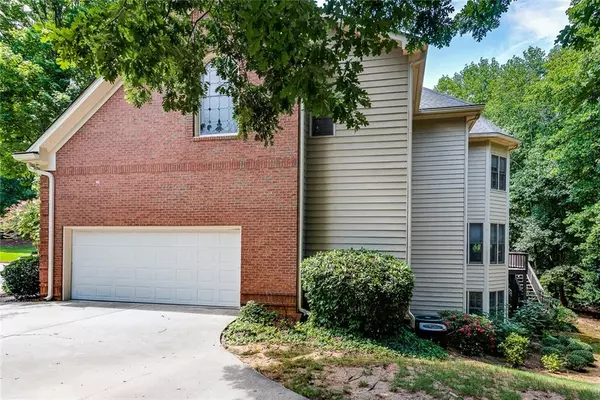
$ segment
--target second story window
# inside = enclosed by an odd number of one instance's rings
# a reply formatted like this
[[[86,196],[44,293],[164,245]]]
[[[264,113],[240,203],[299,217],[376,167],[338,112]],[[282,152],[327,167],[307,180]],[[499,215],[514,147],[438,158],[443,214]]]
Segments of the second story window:
[[[505,224],[490,224],[490,264],[503,264],[505,261]]]
[[[198,121],[197,136],[208,135],[219,135],[236,134],[238,131],[237,123],[234,118],[234,108],[232,98],[221,94],[217,89],[227,83],[217,73],[216,69],[209,65],[206,70],[206,75],[202,76],[202,81],[207,84],[207,93],[201,103]]]
[[[483,245],[483,224],[479,223],[470,223],[469,226],[469,242],[468,263],[473,264],[479,264],[483,263],[482,251]]]
[[[315,137],[334,136],[335,132],[335,125],[331,117],[312,117],[311,124],[311,136]]]
[[[507,184],[506,180],[507,178],[507,159],[504,157],[492,155],[491,170],[491,188],[499,190],[506,190]]]

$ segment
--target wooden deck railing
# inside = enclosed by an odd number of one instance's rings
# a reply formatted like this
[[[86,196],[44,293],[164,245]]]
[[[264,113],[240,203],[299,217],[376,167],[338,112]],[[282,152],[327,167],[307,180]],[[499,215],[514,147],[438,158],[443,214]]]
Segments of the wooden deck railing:
[[[529,262],[528,257],[528,253],[520,252],[509,252],[509,258],[508,263],[509,273],[514,274],[520,274],[527,275],[528,271]]]

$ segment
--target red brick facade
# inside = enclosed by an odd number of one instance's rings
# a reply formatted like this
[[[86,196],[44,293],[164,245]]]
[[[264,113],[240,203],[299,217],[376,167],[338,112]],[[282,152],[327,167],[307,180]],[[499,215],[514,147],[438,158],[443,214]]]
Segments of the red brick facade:
[[[298,112],[281,120],[282,132],[277,134],[274,147],[266,147],[251,140],[245,143],[234,139],[193,137],[193,117],[163,112],[159,97],[150,105],[137,109],[127,104],[123,97],[123,90],[119,89],[58,152],[56,161],[54,295],[60,299],[62,288],[63,226],[242,226],[242,240],[241,301],[245,302],[252,299],[275,306],[295,307],[296,298],[298,205]],[[41,277],[42,293],[47,293],[47,180],[42,181]]]

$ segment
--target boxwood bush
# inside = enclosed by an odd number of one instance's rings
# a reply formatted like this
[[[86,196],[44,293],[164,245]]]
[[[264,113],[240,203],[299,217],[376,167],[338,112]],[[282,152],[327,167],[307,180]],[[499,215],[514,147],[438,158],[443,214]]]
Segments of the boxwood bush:
[[[15,296],[15,298],[20,299],[39,296],[39,259],[38,255],[32,255],[30,256],[22,257],[8,264],[0,274],[4,280],[3,287],[4,291]]]
[[[557,356],[561,361],[562,365],[569,369],[579,371],[594,363],[594,357],[591,346],[576,339],[565,335],[553,336],[547,335],[542,340],[542,356]]]
[[[392,256],[375,251],[363,249],[350,249],[321,252],[304,260],[301,267],[303,288],[310,308],[312,321],[317,325],[327,328],[340,329],[367,337],[383,337],[392,335],[399,331],[409,306],[414,285],[413,271],[402,261]]]

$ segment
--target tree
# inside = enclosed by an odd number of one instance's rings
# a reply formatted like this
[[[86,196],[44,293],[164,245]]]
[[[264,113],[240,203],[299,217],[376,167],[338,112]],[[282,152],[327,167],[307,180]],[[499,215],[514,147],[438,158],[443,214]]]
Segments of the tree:
[[[4,216],[0,220],[0,229],[4,234],[13,236],[22,239],[31,241],[36,248],[39,244],[40,232],[40,199],[34,199],[21,202],[9,208]]]
[[[0,177],[0,216],[3,215],[6,209],[22,200],[28,200],[36,197],[37,193],[32,186],[33,186],[33,179],[25,178],[12,178],[14,179]]]
[[[68,23],[77,7],[64,0],[13,0],[0,2],[0,170],[3,177],[8,178],[20,177],[31,181],[30,175],[23,164],[15,161],[11,156],[13,152],[25,150],[36,140],[50,124],[71,102],[91,79],[91,75],[73,67],[64,70],[56,63],[57,55],[51,44],[42,42],[41,30],[45,23],[54,26],[63,26]]]
[[[568,47],[556,48],[546,55],[539,49],[530,48],[520,57],[515,57],[499,67],[492,76],[489,72],[491,63],[486,60],[468,66],[453,77],[443,77],[437,86],[438,90],[466,99],[475,98],[486,99],[485,116],[522,140],[522,146],[511,154],[511,247],[529,252],[538,273],[549,271],[544,275],[548,289],[565,303],[600,306],[600,290],[594,288],[600,280],[600,218],[600,101],[589,94],[595,77],[589,65],[597,64],[600,47],[593,45],[585,50]],[[576,278],[581,285],[566,284]]]
[[[107,0],[80,11],[69,27],[49,26],[45,36],[56,45],[63,66],[79,66],[110,81],[122,77],[128,100],[136,106],[149,102],[153,91],[161,93],[164,110],[195,114],[207,89],[200,79],[209,61],[228,83],[221,88],[222,93],[232,96],[240,135],[245,139],[254,132],[256,140],[271,144],[281,115],[290,113],[300,100],[317,115],[331,115],[335,121],[356,129],[367,124],[366,118],[357,108],[369,106],[368,94],[359,86],[358,75],[362,70],[361,60],[365,57],[388,52],[397,46],[393,33],[404,34],[409,51],[426,45],[447,46],[455,35],[471,34],[478,41],[499,24],[499,19],[512,0],[470,0],[455,14],[451,0],[373,1],[327,0],[322,7],[313,0],[230,0],[226,1],[200,0],[177,1],[169,0]]]

